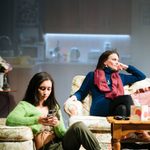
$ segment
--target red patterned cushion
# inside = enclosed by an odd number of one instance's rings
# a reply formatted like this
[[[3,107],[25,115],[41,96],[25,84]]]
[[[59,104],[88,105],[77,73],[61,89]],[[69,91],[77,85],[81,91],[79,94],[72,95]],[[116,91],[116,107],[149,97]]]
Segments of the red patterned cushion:
[[[131,94],[132,97],[135,102],[136,104],[136,102],[142,105],[150,105],[150,88],[146,88],[148,89],[140,89],[135,92],[136,93]]]

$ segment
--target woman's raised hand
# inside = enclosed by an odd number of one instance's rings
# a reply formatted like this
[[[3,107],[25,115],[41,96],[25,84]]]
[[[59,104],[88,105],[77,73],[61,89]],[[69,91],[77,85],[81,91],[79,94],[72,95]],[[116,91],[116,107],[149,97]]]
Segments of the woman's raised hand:
[[[119,62],[118,65],[118,70],[126,70],[128,67],[128,65],[124,64]]]

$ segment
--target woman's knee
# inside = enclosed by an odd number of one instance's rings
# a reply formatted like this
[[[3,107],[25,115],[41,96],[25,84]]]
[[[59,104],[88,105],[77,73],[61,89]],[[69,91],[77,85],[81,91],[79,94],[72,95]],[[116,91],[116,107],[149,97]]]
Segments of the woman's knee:
[[[84,123],[80,121],[77,122],[71,125],[73,126],[69,127],[75,129],[80,128],[78,129],[85,128],[86,127]]]
[[[125,105],[118,105],[115,110],[115,115],[126,116],[127,114],[127,109]]]

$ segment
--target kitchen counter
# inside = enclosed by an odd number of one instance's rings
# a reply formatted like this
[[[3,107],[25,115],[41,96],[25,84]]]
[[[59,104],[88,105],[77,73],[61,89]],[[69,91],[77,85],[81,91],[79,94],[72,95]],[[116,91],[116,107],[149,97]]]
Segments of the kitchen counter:
[[[74,61],[66,62],[68,61],[61,61],[63,62],[56,61],[52,61],[48,59],[43,61],[39,61],[35,59],[30,57],[31,56],[19,56],[15,57],[6,57],[5,60],[9,62],[13,67],[14,68],[33,68],[40,65],[45,65],[43,64],[48,65],[46,64],[53,65],[62,65],[60,66],[68,65],[66,66],[70,65],[85,66],[89,65],[91,66],[95,66],[96,64],[92,62],[88,62]]]

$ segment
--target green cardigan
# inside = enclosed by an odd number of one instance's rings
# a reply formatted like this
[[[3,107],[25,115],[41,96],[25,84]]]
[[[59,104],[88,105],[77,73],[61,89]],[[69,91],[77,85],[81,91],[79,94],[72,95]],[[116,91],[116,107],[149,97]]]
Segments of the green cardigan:
[[[41,112],[37,109],[36,108],[36,107],[29,103],[25,101],[20,101],[19,103],[11,113],[7,116],[6,121],[6,125],[13,126],[27,126],[31,127],[32,130],[34,134],[35,134],[41,131],[42,125],[38,123],[38,119],[40,115],[41,117]],[[54,127],[54,131],[57,137],[62,138],[64,135],[66,131],[66,130],[63,119],[62,114],[60,109],[59,112],[58,112],[60,116],[60,122],[58,126]]]

